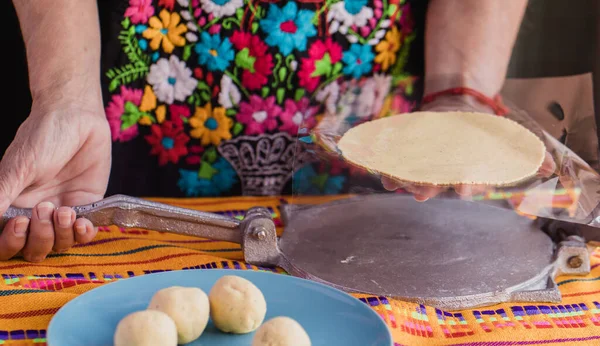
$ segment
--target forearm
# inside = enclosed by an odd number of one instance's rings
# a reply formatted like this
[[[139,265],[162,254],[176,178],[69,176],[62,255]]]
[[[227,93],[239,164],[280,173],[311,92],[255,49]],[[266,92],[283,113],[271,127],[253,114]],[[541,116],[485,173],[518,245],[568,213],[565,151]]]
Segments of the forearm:
[[[100,72],[100,33],[96,0],[13,0],[14,5],[19,19],[27,52],[30,87],[34,103],[43,99],[66,100],[82,100],[101,103]]]
[[[527,0],[430,0],[426,23],[425,54],[425,94],[460,86],[473,88],[491,97],[498,93],[502,87],[513,47],[527,2]]]

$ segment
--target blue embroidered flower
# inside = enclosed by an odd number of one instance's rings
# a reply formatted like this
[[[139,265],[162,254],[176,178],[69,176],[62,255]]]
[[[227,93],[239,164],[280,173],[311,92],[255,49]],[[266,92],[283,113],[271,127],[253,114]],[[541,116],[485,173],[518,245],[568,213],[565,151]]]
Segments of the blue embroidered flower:
[[[345,0],[344,3],[344,7],[348,13],[352,15],[356,15],[357,14],[366,6],[368,1],[366,0]]]
[[[339,194],[343,187],[346,178],[343,176],[331,176],[327,173],[321,174],[317,174],[312,165],[307,165],[296,172],[293,177],[293,190],[298,193],[306,195],[321,195],[323,194],[328,195]]]
[[[343,70],[344,74],[351,76],[354,78],[358,78],[365,74],[369,73],[372,69],[372,62],[374,59],[374,54],[371,49],[371,46],[367,45],[363,45],[355,43],[351,45],[349,50],[344,52],[343,55],[342,60],[346,65]]]
[[[232,48],[232,45],[228,38],[221,40],[221,37],[217,34],[211,35],[206,32],[202,32],[199,42],[195,45],[195,50],[198,55],[198,63],[202,65],[206,65],[210,71],[224,71],[234,59],[234,52]]]
[[[316,35],[317,31],[312,22],[314,15],[314,11],[303,9],[298,11],[296,2],[290,1],[282,8],[270,3],[267,16],[260,21],[260,28],[268,35],[265,41],[269,46],[278,47],[282,55],[287,56],[295,49],[302,51],[306,50],[307,39]]]
[[[211,178],[204,178],[199,176],[199,172],[195,170],[187,170],[183,169],[179,170],[180,174],[180,178],[178,182],[178,187],[188,196],[205,196],[218,196],[230,190],[238,181],[237,174],[229,162],[222,158],[220,158],[212,165],[211,170],[208,174]]]

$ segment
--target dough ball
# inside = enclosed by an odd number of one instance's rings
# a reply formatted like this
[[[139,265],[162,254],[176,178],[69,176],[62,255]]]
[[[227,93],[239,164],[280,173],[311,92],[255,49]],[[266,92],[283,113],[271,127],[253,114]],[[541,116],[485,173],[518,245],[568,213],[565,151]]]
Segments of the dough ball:
[[[201,289],[193,287],[184,287],[174,286],[157,291],[149,304],[148,309],[157,310],[169,315],[174,322],[177,328],[177,336],[179,345],[191,342],[199,338],[205,329],[209,318],[209,301],[207,296]]]
[[[252,346],[311,346],[311,342],[309,336],[300,324],[293,319],[281,316],[283,317],[276,317],[264,323],[257,331],[253,339]]]
[[[124,318],[119,322],[114,335],[114,346],[177,346],[177,330],[174,321],[166,314],[160,311],[148,310],[131,313]]]
[[[227,333],[243,334],[251,332],[257,329],[263,322],[266,312],[266,301],[261,291],[251,282],[243,278],[236,276],[223,276],[214,285],[209,293],[210,309],[210,315],[215,326],[220,330]]]

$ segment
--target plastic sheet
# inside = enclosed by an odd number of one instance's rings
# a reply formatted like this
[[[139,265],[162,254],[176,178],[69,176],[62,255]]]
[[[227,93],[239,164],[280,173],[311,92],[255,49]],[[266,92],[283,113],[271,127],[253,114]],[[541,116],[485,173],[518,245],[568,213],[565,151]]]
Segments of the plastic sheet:
[[[331,194],[342,191],[340,187],[343,183],[345,192],[353,194],[378,194],[391,193],[384,189],[378,175],[344,161],[337,147],[337,142],[347,130],[363,122],[410,111],[411,107],[403,97],[400,91],[382,92],[380,87],[368,85],[352,85],[339,92],[337,102],[328,104],[327,111],[314,128],[310,129],[301,127],[299,141],[304,149],[297,151],[302,155],[297,161],[303,167],[296,166],[293,184],[295,196],[319,193],[308,188],[309,181],[320,184],[322,193]],[[538,217],[600,227],[600,175],[580,157],[554,137],[548,133],[526,112],[512,104],[509,99],[504,102],[512,111],[506,116],[529,129],[543,141],[556,166],[555,172],[549,177],[535,177],[511,187],[490,187],[471,195],[458,195],[451,187],[434,198],[466,199],[476,202],[493,204],[532,218]],[[335,168],[346,173],[335,182]],[[320,172],[319,167],[329,167],[326,173]],[[394,193],[409,193],[400,188]]]

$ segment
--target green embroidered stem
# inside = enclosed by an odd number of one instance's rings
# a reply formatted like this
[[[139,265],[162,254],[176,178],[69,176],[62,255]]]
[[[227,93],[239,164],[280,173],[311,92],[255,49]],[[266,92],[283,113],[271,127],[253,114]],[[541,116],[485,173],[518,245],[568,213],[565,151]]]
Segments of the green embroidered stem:
[[[280,67],[282,60],[282,58],[280,54],[276,52],[275,57],[277,61],[274,68],[272,73],[274,80],[272,84],[270,85],[275,88],[278,83],[279,85],[278,74],[277,72]]]
[[[241,24],[237,19],[233,17],[228,17],[230,18],[225,19],[222,24],[223,28],[227,29],[231,29],[232,25],[231,23],[233,23],[237,24],[238,27],[241,28]],[[208,23],[203,27],[207,28],[211,25],[212,25],[221,18],[216,18],[211,21],[211,22]]]
[[[236,76],[229,71],[225,69],[224,73],[228,76],[238,85],[239,89],[243,92],[246,97],[250,98],[250,95],[246,88],[245,88]]]
[[[120,32],[118,38],[123,47],[123,50],[127,55],[131,63],[142,63],[148,65],[150,61],[149,57],[145,54],[143,52],[139,46],[138,41],[135,36],[135,26],[130,26],[128,30],[124,30]]]
[[[116,90],[119,86],[123,85],[128,84],[134,81],[142,78],[146,76],[149,70],[148,66],[142,63],[138,63],[134,64],[127,64],[119,68],[114,68],[109,70],[106,75],[111,81],[109,85],[109,90],[112,91]]]
[[[295,75],[293,72],[294,70],[291,65],[291,62],[294,61],[295,56],[292,54],[288,56],[287,56],[285,60],[285,63],[288,68],[290,72],[287,78],[286,85],[286,86],[288,89],[292,89],[293,87],[293,85],[291,84],[293,76]]]
[[[350,28],[348,28],[348,33],[353,35],[353,36],[357,37],[359,43],[364,44],[368,41],[363,37],[352,29]]]

